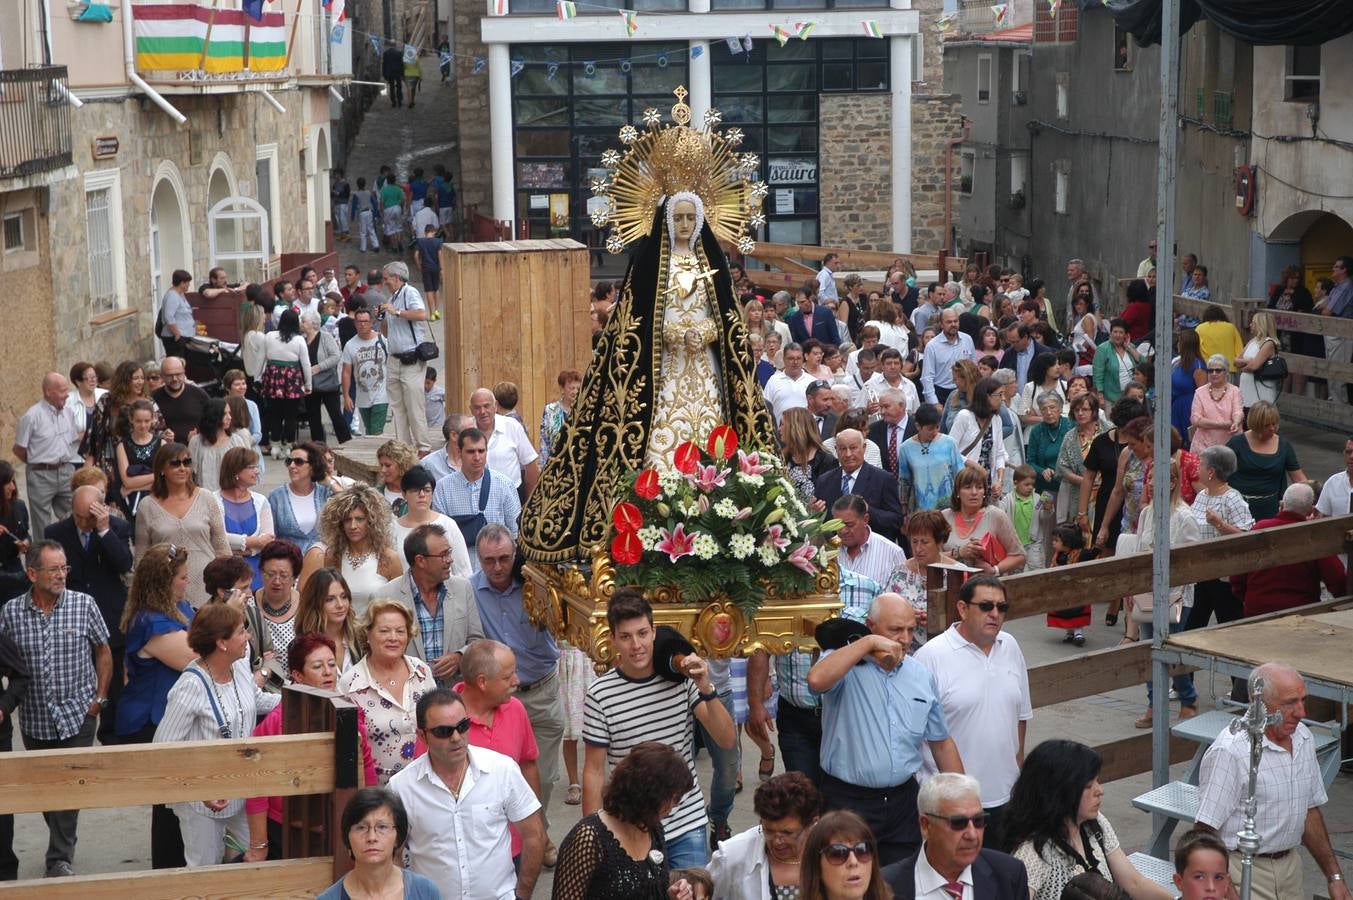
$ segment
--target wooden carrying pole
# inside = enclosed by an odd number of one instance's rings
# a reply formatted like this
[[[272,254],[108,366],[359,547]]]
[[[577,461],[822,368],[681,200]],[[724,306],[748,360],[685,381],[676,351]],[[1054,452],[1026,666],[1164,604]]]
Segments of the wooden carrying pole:
[[[295,44],[296,34],[301,16],[301,7],[305,0],[297,0],[293,16],[292,26],[289,34],[286,59],[284,63],[284,70],[289,68]]]

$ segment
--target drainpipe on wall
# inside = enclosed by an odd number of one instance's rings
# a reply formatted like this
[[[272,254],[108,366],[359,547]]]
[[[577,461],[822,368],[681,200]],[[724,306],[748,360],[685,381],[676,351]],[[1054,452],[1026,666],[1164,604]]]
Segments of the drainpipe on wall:
[[[279,113],[286,114],[287,110],[271,93],[266,90],[260,90],[259,92],[263,99],[276,109]]]
[[[186,124],[187,118],[166,99],[139,76],[135,69],[132,5],[131,0],[124,0],[122,7],[122,17],[124,48],[124,60],[126,76],[133,86],[143,93],[180,125]]]
[[[42,21],[42,28],[44,39],[44,65],[52,65],[53,55],[51,33],[49,25],[50,19],[50,0],[43,0],[41,9]],[[54,79],[51,83],[51,88],[58,93],[74,108],[80,108],[85,104],[64,85]]]
[[[952,224],[952,212],[953,200],[952,191],[953,159],[954,149],[968,140],[971,126],[970,120],[966,116],[961,118],[962,129],[960,134],[946,142],[946,160],[944,184],[945,195],[944,218],[944,246],[950,255],[955,248],[951,246]]]

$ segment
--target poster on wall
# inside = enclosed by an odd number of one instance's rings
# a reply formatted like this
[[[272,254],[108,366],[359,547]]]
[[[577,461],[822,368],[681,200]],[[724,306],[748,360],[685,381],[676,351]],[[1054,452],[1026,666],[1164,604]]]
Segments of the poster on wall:
[[[784,158],[770,157],[768,164],[768,182],[773,185],[784,184],[803,184],[807,185],[816,184],[818,179],[818,168],[817,163],[814,159],[796,158]]]
[[[544,211],[549,209],[549,195],[545,194],[534,194],[530,196],[529,206],[531,211]]]
[[[550,226],[553,231],[560,232],[566,232],[569,227],[569,195],[565,193],[550,193],[549,198]]]
[[[793,214],[795,210],[794,205],[794,190],[782,188],[775,191],[776,200],[775,205],[775,214]]]

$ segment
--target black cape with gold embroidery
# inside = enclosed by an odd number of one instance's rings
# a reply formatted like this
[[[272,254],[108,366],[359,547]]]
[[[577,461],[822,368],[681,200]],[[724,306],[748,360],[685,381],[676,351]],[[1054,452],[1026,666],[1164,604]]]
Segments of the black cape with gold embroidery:
[[[559,562],[588,557],[593,549],[605,544],[621,477],[644,466],[651,425],[655,388],[661,368],[661,332],[666,297],[657,287],[666,285],[669,254],[661,205],[650,233],[634,251],[616,304],[583,380],[582,387],[535,488],[526,503],[521,519],[520,544],[528,561]],[[721,328],[713,348],[722,378],[723,408],[743,447],[749,450],[771,450],[774,446],[773,422],[764,402],[746,342],[746,330],[732,290],[727,260],[708,225],[704,224],[696,250],[704,269],[713,268],[713,308]]]

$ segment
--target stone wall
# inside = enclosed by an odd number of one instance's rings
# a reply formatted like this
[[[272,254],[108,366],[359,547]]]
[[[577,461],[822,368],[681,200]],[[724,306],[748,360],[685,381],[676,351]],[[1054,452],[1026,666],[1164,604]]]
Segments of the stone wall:
[[[462,215],[472,206],[478,205],[480,214],[492,217],[492,178],[488,74],[472,75],[464,66],[457,66],[457,76],[452,80],[454,137],[457,149],[454,165],[454,175],[459,188],[458,198]],[[486,13],[485,3],[453,3],[452,16],[453,52],[458,59],[472,59],[477,56],[488,57],[488,47],[481,39],[481,23]]]
[[[52,293],[50,258],[49,215],[43,212],[42,188],[0,194],[0,211],[7,213],[33,208],[35,252],[5,254],[0,261],[0,283],[4,283],[6,295],[16,301],[8,305],[4,330],[7,335],[0,353],[0,382],[7,386],[0,394],[0,457],[13,461],[11,454],[18,419],[40,396],[41,374],[51,370],[55,364],[53,349],[53,318],[50,313]]]
[[[953,94],[914,94],[912,108],[912,155],[913,175],[912,198],[912,250],[916,253],[933,253],[946,246],[944,231],[945,179],[945,154],[947,141],[959,133],[962,98]],[[956,195],[953,209],[954,221],[957,222],[958,159],[956,154],[950,190]]]
[[[866,250],[891,250],[891,169],[890,96],[885,93],[846,95],[824,94],[819,97],[820,245]]]

